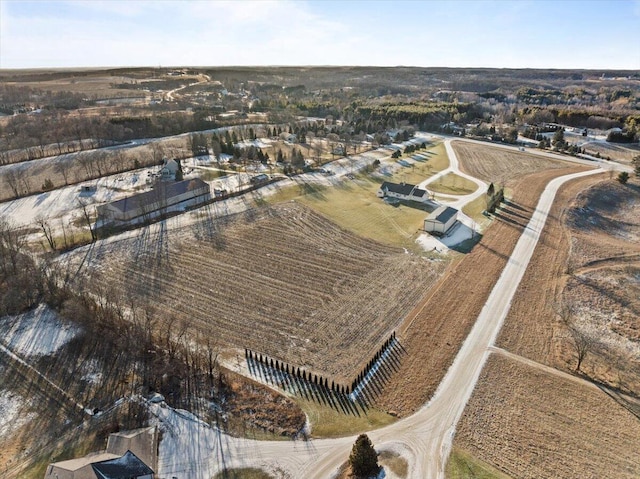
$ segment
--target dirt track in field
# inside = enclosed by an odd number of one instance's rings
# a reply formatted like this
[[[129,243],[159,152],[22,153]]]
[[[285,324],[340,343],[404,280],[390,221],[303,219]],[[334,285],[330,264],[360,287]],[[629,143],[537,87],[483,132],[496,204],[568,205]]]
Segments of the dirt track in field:
[[[634,205],[640,204],[640,191],[636,188],[625,187],[600,175],[571,182],[559,195],[548,221],[543,239],[539,244],[513,304],[498,342],[499,346],[512,352],[564,370],[573,371],[576,365],[576,356],[570,342],[567,328],[558,312],[558,304],[572,304],[576,310],[573,320],[602,343],[589,352],[581,369],[589,376],[613,387],[619,387],[628,392],[640,393],[640,372],[637,367],[639,358],[638,349],[629,341],[637,341],[640,334],[638,286],[636,278],[640,267],[640,243],[634,240],[640,233],[640,221],[630,212]]]
[[[566,162],[543,157],[532,153],[524,153],[513,149],[508,149],[466,141],[453,141],[453,146],[459,158],[463,161],[462,165],[465,172],[488,183],[492,182],[496,185],[508,185],[516,179],[532,173],[567,167]]]
[[[543,234],[516,295],[497,344],[509,353],[491,359],[467,408],[456,435],[456,445],[514,477],[637,477],[640,472],[640,455],[637,451],[640,429],[637,400],[614,391],[606,394],[586,382],[594,380],[633,395],[640,391],[640,374],[637,345],[640,291],[638,286],[640,249],[637,239],[640,227],[635,211],[640,203],[640,189],[634,184],[624,186],[604,174],[572,181],[558,194]],[[588,353],[581,367],[582,374],[575,377],[576,353],[556,305],[569,302],[576,308],[573,320],[583,330],[592,334],[597,343]],[[558,377],[566,374],[574,375],[573,380]],[[557,368],[558,373],[549,372],[548,367]],[[512,354],[520,358],[515,363]]]

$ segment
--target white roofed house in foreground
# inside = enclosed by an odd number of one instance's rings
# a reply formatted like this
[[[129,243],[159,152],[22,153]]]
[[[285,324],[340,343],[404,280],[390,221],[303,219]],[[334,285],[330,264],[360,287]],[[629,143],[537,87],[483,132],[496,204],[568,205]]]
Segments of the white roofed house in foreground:
[[[424,221],[424,231],[438,235],[443,235],[456,223],[458,210],[454,208],[445,205],[441,205],[428,216]]]

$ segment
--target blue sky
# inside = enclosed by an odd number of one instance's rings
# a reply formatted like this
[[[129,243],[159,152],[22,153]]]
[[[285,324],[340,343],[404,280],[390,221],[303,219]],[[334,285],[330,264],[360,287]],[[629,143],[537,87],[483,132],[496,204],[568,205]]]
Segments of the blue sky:
[[[640,69],[640,0],[586,1],[508,1],[371,1],[359,0],[327,1],[277,0],[248,1],[90,0],[86,1],[0,0],[0,68],[134,66],[308,65],[347,65],[539,68]]]

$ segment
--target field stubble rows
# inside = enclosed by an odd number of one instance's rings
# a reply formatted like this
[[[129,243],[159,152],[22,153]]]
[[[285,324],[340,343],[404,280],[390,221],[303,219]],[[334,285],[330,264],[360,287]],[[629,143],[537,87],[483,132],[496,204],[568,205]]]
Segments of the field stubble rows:
[[[211,338],[218,347],[249,348],[340,381],[350,381],[370,359],[366,351],[375,351],[444,271],[444,263],[405,253],[401,250],[354,236],[307,208],[293,202],[257,210],[221,221],[207,238],[201,224],[170,231],[162,223],[141,230],[137,237],[120,241],[113,241],[71,254],[68,260],[78,264],[87,253],[87,261],[78,280],[84,282],[91,278],[94,290],[109,291],[123,297],[145,298],[161,312],[165,326],[172,318],[187,326],[189,333],[203,341]]]

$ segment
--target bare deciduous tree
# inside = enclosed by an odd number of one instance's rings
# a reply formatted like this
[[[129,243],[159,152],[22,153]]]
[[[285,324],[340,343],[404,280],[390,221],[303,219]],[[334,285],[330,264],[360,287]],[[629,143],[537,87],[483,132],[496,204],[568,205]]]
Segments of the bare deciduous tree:
[[[35,219],[36,225],[42,230],[49,245],[52,251],[56,249],[56,243],[48,219],[41,215],[38,215]]]
[[[565,301],[556,304],[554,308],[556,312],[560,317],[567,328],[569,332],[568,340],[576,354],[577,360],[575,371],[579,372],[582,364],[586,358],[587,354],[595,348],[597,344],[597,339],[584,330],[578,327],[576,323],[577,312],[575,306]]]
[[[19,179],[14,169],[9,169],[4,176],[5,180],[11,189],[15,198],[19,197],[19,182],[18,184]]]
[[[78,202],[83,211],[83,216],[91,234],[92,242],[95,242],[97,238],[96,232],[93,223],[92,217],[89,209],[90,203],[82,199],[78,199]]]
[[[0,218],[0,271],[4,275],[18,273],[18,256],[25,243],[24,237],[20,235],[14,226],[10,222],[3,218]]]
[[[64,158],[58,160],[55,166],[55,171],[60,174],[61,174],[64,180],[66,186],[69,184],[69,175],[72,166],[70,161]]]
[[[594,348],[596,341],[593,337],[586,332],[580,329],[575,324],[569,325],[570,341],[577,356],[576,371],[580,371],[581,366],[588,353]]]

